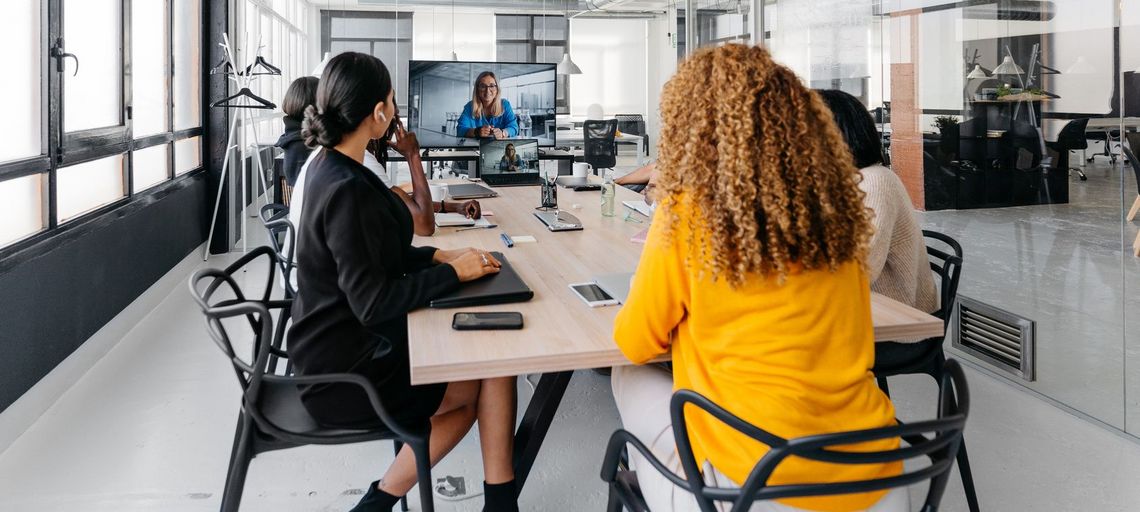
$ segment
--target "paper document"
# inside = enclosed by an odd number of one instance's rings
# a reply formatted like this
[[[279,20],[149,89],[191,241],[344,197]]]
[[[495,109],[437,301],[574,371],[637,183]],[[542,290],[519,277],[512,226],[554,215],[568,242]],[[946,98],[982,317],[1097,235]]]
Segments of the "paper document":
[[[481,218],[477,220],[467,217],[463,214],[459,213],[438,213],[434,214],[436,227],[469,226],[474,226],[476,227],[489,225],[491,223],[486,219]]]
[[[623,205],[648,217],[652,218],[653,211],[647,203],[643,200],[637,200],[633,201],[622,201]]]

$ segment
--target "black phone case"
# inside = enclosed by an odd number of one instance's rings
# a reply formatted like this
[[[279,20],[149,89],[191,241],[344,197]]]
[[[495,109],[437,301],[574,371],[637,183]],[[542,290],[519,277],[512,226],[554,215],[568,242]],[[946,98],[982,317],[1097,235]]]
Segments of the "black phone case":
[[[485,318],[482,313],[468,313],[460,312],[453,315],[452,329],[457,330],[518,330],[523,328],[523,318],[521,313],[513,313],[512,317],[504,318]],[[495,315],[501,315],[506,312],[496,312]]]

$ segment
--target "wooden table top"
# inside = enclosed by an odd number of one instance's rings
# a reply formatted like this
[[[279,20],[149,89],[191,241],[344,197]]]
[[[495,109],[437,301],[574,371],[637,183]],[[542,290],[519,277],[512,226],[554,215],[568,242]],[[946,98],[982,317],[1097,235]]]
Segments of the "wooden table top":
[[[600,216],[600,192],[576,192],[563,188],[558,189],[559,206],[582,220],[584,231],[551,233],[533,214],[539,202],[540,187],[496,187],[499,197],[481,200],[484,210],[495,214],[487,218],[500,228],[460,231],[455,228],[439,228],[433,237],[416,237],[414,244],[450,249],[469,246],[502,253],[536,295],[524,303],[454,309],[422,309],[409,315],[409,337],[412,384],[421,384],[613,366],[629,364],[612,340],[612,326],[619,307],[588,308],[568,287],[571,283],[587,282],[602,274],[628,272],[636,267],[643,245],[629,241],[632,236],[649,227],[648,219],[636,213],[631,215],[641,223],[625,221],[627,210],[619,201],[641,199],[640,195],[618,186],[616,217]],[[876,341],[939,336],[943,334],[943,321],[884,296],[873,294],[871,303]],[[523,313],[525,328],[517,331],[452,331],[451,318],[457,311],[518,311]],[[508,250],[499,238],[503,232],[513,237],[530,234],[538,240],[534,243],[518,243]]]

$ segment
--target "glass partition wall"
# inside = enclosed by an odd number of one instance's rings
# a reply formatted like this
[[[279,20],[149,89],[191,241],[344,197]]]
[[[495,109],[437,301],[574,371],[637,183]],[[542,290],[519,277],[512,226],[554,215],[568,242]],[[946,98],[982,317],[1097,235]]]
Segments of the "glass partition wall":
[[[1140,51],[1140,0],[996,0],[989,2],[929,0],[767,0],[768,44],[776,59],[790,66],[812,87],[842,89],[862,99],[879,124],[887,147],[885,158],[904,183],[926,229],[946,233],[961,243],[964,258],[959,307],[946,342],[949,356],[963,359],[1113,428],[1140,435],[1140,337],[1132,311],[1140,311],[1140,300],[1127,293],[1140,289],[1140,260],[1133,247],[1139,226],[1126,218],[1137,197],[1138,178],[1126,151],[1140,124]]]

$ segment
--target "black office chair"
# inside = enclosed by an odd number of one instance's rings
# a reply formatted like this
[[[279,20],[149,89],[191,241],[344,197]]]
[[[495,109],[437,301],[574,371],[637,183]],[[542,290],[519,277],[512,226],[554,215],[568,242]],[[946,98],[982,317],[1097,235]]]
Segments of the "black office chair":
[[[1047,147],[1060,154],[1065,154],[1070,151],[1075,150],[1086,150],[1088,146],[1088,142],[1086,136],[1086,132],[1089,119],[1083,118],[1070,121],[1064,126],[1058,135],[1057,140],[1052,142],[1047,142]],[[1087,180],[1087,177],[1081,168],[1069,166],[1068,171],[1075,171],[1078,175],[1081,181]]]
[[[618,114],[614,116],[617,123],[617,129],[623,133],[638,135],[642,137],[644,141],[643,145],[645,155],[649,156],[649,138],[646,123],[642,115],[638,114]]]
[[[617,127],[617,120],[587,120],[584,124],[584,154],[583,161],[591,165],[595,172],[601,169],[613,169],[616,165],[616,144],[615,140]]]
[[[296,233],[295,228],[288,217],[289,208],[279,203],[272,203],[263,206],[259,213],[259,217],[267,231],[269,236],[270,244],[277,256],[287,299],[295,297],[296,291],[292,281],[295,264],[295,243]]]
[[[618,430],[610,439],[601,472],[602,479],[609,484],[608,512],[617,512],[624,508],[637,512],[649,511],[634,472],[624,467],[623,458],[627,444],[637,449],[653,467],[675,485],[691,493],[703,512],[716,512],[715,502],[732,502],[732,512],[745,512],[757,501],[796,497],[835,495],[866,492],[903,487],[929,480],[930,484],[922,511],[935,512],[942,498],[969,413],[969,392],[963,372],[955,360],[946,361],[936,419],[875,429],[808,436],[788,440],[770,433],[739,418],[692,390],[679,390],[673,396],[670,407],[677,452],[684,470],[684,475],[678,475],[662,464],[642,442],[625,430]],[[693,453],[684,418],[684,407],[689,404],[704,410],[723,423],[768,446],[770,450],[754,467],[741,488],[706,487]],[[790,457],[837,464],[855,465],[903,461],[927,457],[931,465],[915,464],[898,476],[848,482],[769,485],[768,480],[781,462]],[[841,448],[845,445],[901,437],[906,443],[897,449],[872,452],[848,451]]]
[[[931,376],[937,382],[942,382],[945,377],[944,371],[946,360],[943,344],[943,336],[912,343],[880,342],[875,344],[875,366],[873,370],[881,389],[889,395],[887,377],[898,375],[925,374]],[[932,271],[939,277],[940,309],[930,314],[943,320],[945,329],[948,325],[956,302],[963,261],[963,251],[961,245],[952,237],[935,231],[923,230],[923,234],[927,241],[927,251]],[[969,508],[973,512],[977,512],[979,507],[964,438],[957,454],[958,466]]]
[[[1103,143],[1103,151],[1091,155],[1086,158],[1086,162],[1093,162],[1096,156],[1101,156],[1109,158],[1111,163],[1114,165],[1118,156],[1112,151],[1114,147],[1121,148],[1121,133],[1119,129],[1111,128],[1098,128],[1087,132],[1085,137],[1089,140],[1099,141]]]
[[[367,379],[360,375],[348,373],[296,376],[274,375],[268,369],[271,354],[287,359],[288,354],[274,348],[283,334],[280,325],[275,330],[272,310],[289,310],[293,301],[271,299],[278,262],[272,249],[264,246],[254,249],[224,270],[209,268],[196,272],[189,280],[191,294],[205,315],[210,335],[230,360],[242,390],[242,401],[221,506],[223,512],[238,511],[250,460],[260,453],[312,444],[344,444],[387,439],[394,439],[408,444],[415,455],[423,511],[434,511],[428,447],[430,424],[407,426],[394,421],[380,401],[375,389]],[[299,385],[334,384],[359,386],[363,389],[376,413],[387,428],[365,429],[337,429],[321,427],[302,404]],[[260,259],[265,259],[268,277],[260,297],[248,296],[234,276]],[[252,336],[252,357],[239,356],[232,340]],[[236,325],[241,332],[238,338],[230,329]],[[249,333],[242,327],[248,324]]]

